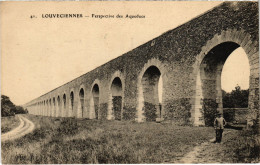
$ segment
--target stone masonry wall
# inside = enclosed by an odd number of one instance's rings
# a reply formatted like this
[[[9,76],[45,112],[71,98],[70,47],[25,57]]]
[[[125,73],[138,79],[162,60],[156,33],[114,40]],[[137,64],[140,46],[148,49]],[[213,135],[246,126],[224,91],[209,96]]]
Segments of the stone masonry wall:
[[[206,123],[202,121],[195,122],[197,114],[196,108],[201,107],[203,112],[203,102],[198,99],[196,88],[198,71],[202,60],[207,52],[215,46],[213,45],[228,39],[238,44],[244,48],[248,55],[250,63],[250,94],[249,109],[253,117],[259,115],[259,82],[258,23],[258,2],[225,2],[219,6],[174,29],[169,31],[154,39],[99,67],[57,88],[49,92],[30,102],[25,105],[30,113],[50,116],[50,111],[53,111],[53,103],[49,106],[44,106],[48,100],[66,95],[66,111],[62,105],[60,115],[66,117],[75,117],[94,118],[93,109],[92,88],[97,83],[99,87],[99,119],[106,119],[108,115],[108,110],[110,106],[109,101],[111,97],[111,93],[110,89],[113,76],[116,71],[122,75],[121,81],[124,87],[123,92],[123,98],[122,119],[127,120],[132,120],[143,121],[144,115],[143,111],[144,103],[142,98],[142,85],[140,85],[142,75],[145,71],[144,69],[151,64],[155,65],[160,70],[163,81],[163,98],[162,103],[163,119],[172,121],[182,124],[195,124],[199,122]],[[84,87],[84,112],[80,113],[79,90]],[[71,90],[74,92],[74,109],[70,112],[70,106],[69,102]],[[216,38],[218,42],[212,41]],[[217,101],[213,99],[213,104]],[[207,86],[202,87],[207,89]]]

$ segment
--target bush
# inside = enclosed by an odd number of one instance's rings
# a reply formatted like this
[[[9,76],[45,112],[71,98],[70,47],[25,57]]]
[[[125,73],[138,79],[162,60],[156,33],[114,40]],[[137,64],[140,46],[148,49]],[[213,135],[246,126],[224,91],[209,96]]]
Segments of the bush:
[[[204,109],[203,113],[206,127],[207,126],[213,126],[214,121],[217,110],[217,107],[218,105],[215,100],[211,99],[203,99],[203,111]]]
[[[156,108],[154,104],[146,102],[144,102],[144,109],[145,109],[144,111],[146,119],[146,121],[155,121],[156,119]]]
[[[23,108],[24,107],[19,106],[15,106],[15,114],[24,114],[28,113],[28,110]]]

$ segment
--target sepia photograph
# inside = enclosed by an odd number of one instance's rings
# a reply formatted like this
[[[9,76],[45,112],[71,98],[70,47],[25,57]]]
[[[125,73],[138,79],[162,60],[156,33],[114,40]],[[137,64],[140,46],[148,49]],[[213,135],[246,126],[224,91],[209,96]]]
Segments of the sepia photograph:
[[[260,139],[259,130],[260,126],[259,87],[259,1],[1,1],[0,6],[1,84],[1,164],[187,164],[260,163]]]

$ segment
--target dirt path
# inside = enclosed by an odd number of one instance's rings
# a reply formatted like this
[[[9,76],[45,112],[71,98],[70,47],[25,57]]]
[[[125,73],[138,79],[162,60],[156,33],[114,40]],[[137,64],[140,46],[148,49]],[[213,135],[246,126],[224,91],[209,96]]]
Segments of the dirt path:
[[[20,125],[14,129],[6,133],[1,135],[1,140],[2,142],[10,140],[13,140],[21,137],[33,131],[35,126],[34,125],[31,121],[24,117],[20,115],[18,115],[20,121]]]
[[[174,163],[183,164],[190,164],[207,163],[222,163],[213,156],[213,153],[209,153],[209,148],[212,147],[214,146],[212,145],[220,145],[222,144],[214,143],[212,142],[215,141],[215,138],[212,139],[209,140],[211,141],[205,142],[203,143],[198,146],[195,146],[192,151],[188,153],[183,157],[176,162],[172,162]],[[227,134],[231,131],[227,131],[222,134],[225,135]],[[212,156],[209,156],[210,155]]]

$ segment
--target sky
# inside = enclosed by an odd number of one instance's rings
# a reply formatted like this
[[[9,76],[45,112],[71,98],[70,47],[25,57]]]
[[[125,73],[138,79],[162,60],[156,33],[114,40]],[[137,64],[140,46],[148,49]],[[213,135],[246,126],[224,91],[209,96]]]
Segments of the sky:
[[[2,2],[1,5],[1,63],[1,93],[10,97],[13,102],[18,105],[24,104],[50,91],[55,88],[64,84],[127,52],[160,35],[165,32],[174,28],[184,23],[214,7],[222,2],[163,2]],[[127,19],[91,18],[92,14],[101,14],[120,15],[133,14],[145,15],[145,19]],[[42,14],[57,14],[55,13],[74,14],[83,14],[84,18],[42,18]],[[229,86],[224,88],[222,84],[222,86],[227,92],[235,87]],[[221,79],[230,79],[230,72],[229,75]],[[244,53],[240,49],[237,54]],[[240,65],[241,61],[237,61],[236,64]],[[242,88],[249,88],[247,87],[241,84]],[[241,67],[237,69],[247,70]],[[241,77],[242,73],[235,77]],[[38,18],[30,18],[30,16],[36,17]],[[247,76],[248,73],[243,73]],[[222,78],[225,71],[223,71]],[[243,76],[241,79],[245,80]]]
[[[229,92],[235,89],[235,88],[238,84],[241,88],[242,89],[248,89],[249,87],[249,74],[250,76],[249,62],[248,58],[243,48],[239,47],[230,54],[223,67],[222,73],[221,76],[221,86],[224,91]]]

